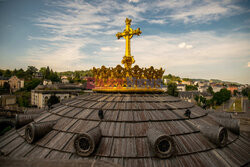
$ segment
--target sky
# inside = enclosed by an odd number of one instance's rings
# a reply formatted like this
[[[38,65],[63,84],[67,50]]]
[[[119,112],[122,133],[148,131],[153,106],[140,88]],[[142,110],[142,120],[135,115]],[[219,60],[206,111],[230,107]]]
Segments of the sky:
[[[113,67],[120,63],[125,53],[125,43],[124,39],[117,40],[115,34],[124,30],[126,17],[132,18],[132,29],[140,28],[143,33],[139,36],[134,36],[131,41],[131,53],[134,57],[137,64],[141,67],[152,67],[165,69],[165,74],[172,74],[188,78],[218,79],[246,84],[250,84],[250,0],[153,0],[85,0],[6,0],[0,0],[0,69],[26,68],[31,65],[38,68],[48,66],[56,71],[79,70],[85,70],[104,65],[108,67]]]

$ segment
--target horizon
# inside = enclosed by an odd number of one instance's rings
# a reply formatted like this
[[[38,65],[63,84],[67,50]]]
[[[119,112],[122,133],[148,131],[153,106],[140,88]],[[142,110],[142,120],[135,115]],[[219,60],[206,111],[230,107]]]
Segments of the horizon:
[[[137,64],[141,67],[152,67],[165,69],[164,75],[171,74],[184,78],[211,79],[217,78],[223,81],[235,82],[243,84],[250,84],[250,20],[249,1],[235,1],[225,0],[220,2],[203,0],[199,1],[156,1],[152,2],[141,0],[115,1],[70,1],[58,0],[51,2],[47,0],[36,1],[28,0],[0,0],[0,69],[26,69],[28,65],[39,68],[48,66],[56,72],[87,70],[104,65],[110,67],[120,64],[125,51],[125,39],[116,40],[115,33],[123,31],[126,17],[132,19],[131,28],[139,27],[143,33],[139,36],[134,36],[131,42],[131,52]]]

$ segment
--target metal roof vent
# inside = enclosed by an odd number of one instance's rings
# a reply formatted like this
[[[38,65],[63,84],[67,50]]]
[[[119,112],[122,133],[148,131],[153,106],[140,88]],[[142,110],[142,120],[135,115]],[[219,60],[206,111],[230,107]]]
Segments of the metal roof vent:
[[[25,130],[25,136],[26,140],[28,143],[32,143],[34,142],[45,135],[52,130],[53,127],[56,123],[56,121],[48,121],[48,122],[32,123],[27,126]]]
[[[16,114],[15,121],[15,125],[16,129],[21,127],[31,122],[37,117],[41,114]]]
[[[227,118],[214,118],[220,125],[228,129],[234,133],[236,134],[240,134],[240,120]]]
[[[153,149],[156,155],[160,158],[167,158],[173,155],[176,149],[175,150],[175,145],[174,141],[171,136],[169,136],[162,132],[154,128],[150,128],[147,133],[147,135],[150,145]]]
[[[97,146],[100,140],[101,136],[101,131],[99,127],[98,126],[94,128],[93,129],[86,133],[79,134],[75,139],[74,144],[75,150],[76,148],[76,153],[81,156],[88,156],[92,154]]]
[[[203,134],[204,136],[208,137],[209,140],[215,144],[220,147],[222,147],[226,145],[228,140],[228,136],[227,129],[223,127],[215,126],[207,126],[199,125],[198,127]]]
[[[228,118],[232,118],[232,114],[231,113],[223,112],[215,112],[214,110],[210,110],[209,109],[208,114],[210,114],[215,117]]]

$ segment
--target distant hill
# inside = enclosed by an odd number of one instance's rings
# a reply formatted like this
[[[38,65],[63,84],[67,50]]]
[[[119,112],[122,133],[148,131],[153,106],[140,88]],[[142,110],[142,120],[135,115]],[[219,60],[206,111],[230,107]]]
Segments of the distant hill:
[[[214,83],[223,83],[227,85],[236,85],[238,86],[243,84],[241,84],[236,82],[224,81],[223,81],[219,79],[213,79],[207,80],[209,79],[199,79],[185,78],[181,78],[178,76],[173,75],[171,74],[167,74],[169,75],[165,75],[164,74],[163,79],[168,79],[172,81],[180,81],[182,80],[186,81],[190,81],[190,80],[194,82],[196,81],[207,82],[212,81]]]

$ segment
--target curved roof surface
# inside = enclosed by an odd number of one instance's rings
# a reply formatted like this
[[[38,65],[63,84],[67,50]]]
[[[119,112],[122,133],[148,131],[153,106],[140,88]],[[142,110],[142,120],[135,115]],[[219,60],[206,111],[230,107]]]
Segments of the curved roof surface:
[[[83,95],[62,103],[49,111],[45,111],[38,117],[34,119],[34,122],[43,122],[56,120],[56,124],[53,126],[52,130],[33,144],[30,144],[25,141],[25,130],[26,126],[16,130],[12,130],[0,138],[0,149],[3,157],[16,158],[61,159],[68,160],[76,159],[89,160],[95,159],[109,161],[124,166],[210,166],[241,166],[250,162],[250,141],[246,136],[236,134],[228,130],[228,141],[225,146],[219,147],[210,140],[194,125],[219,126],[215,118],[199,107],[175,97],[169,96],[165,94],[111,94],[91,93],[93,94]],[[147,135],[148,127],[153,127],[169,136],[174,140],[176,151],[175,155],[168,158],[158,158],[150,146]],[[74,141],[77,135],[89,131],[98,126],[101,131],[101,138],[99,144],[91,156],[83,157],[77,155],[74,145]],[[104,114],[104,118],[100,119],[97,112],[102,109]],[[184,112],[188,109],[191,111],[190,117],[185,116]]]

